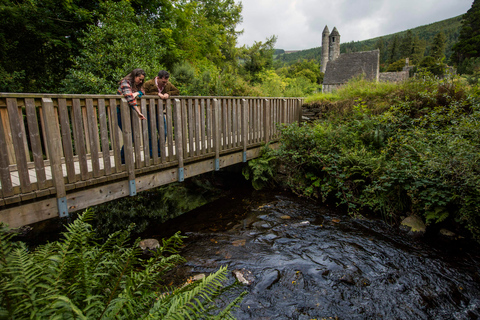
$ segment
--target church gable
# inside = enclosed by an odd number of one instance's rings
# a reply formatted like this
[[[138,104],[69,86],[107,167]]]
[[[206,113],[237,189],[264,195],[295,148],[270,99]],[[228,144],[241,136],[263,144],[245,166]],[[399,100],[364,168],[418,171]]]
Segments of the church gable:
[[[354,77],[357,77],[363,74],[366,80],[378,81],[379,73],[379,50],[378,50],[342,54],[336,59],[327,63],[323,81],[323,85],[339,85],[344,84]]]

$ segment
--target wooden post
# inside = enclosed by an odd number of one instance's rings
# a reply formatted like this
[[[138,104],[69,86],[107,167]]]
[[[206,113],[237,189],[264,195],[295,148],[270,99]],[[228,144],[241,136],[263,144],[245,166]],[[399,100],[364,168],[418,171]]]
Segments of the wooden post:
[[[22,193],[29,192],[33,189],[32,188],[30,182],[27,161],[27,157],[24,146],[24,134],[20,122],[23,124],[23,119],[19,118],[17,102],[16,98],[7,98],[7,107],[11,130],[16,160],[21,187]]]
[[[131,115],[130,110],[131,109],[127,102],[126,98],[121,98],[121,113],[122,129],[124,145],[124,150],[125,162],[127,170],[128,175],[130,196],[136,195],[135,174],[135,165],[133,157],[132,134],[132,130],[130,116]]]
[[[52,99],[48,98],[42,98],[42,104],[44,112],[44,121],[46,125],[46,132],[48,144],[47,146],[49,150],[51,168],[56,194],[59,216],[62,217],[68,216],[68,209],[66,197],[66,192],[61,160],[62,151],[61,136],[56,121],[55,111]]]
[[[247,127],[248,123],[248,105],[245,99],[242,99],[241,102],[241,131],[243,147],[243,162],[247,162],[247,149],[248,129]]]
[[[270,139],[269,134],[270,136],[270,100],[265,98],[263,106],[264,108],[264,119],[263,123],[264,127],[264,141],[266,145],[268,143]]]
[[[178,181],[184,181],[184,164],[183,139],[182,116],[182,105],[179,99],[175,99],[174,102],[175,124],[175,138],[176,154],[178,158]]]
[[[303,102],[302,104],[302,99],[297,99],[297,113],[296,111],[297,116],[297,120],[299,124],[302,122],[303,113],[302,106]]]
[[[4,117],[5,113],[0,113],[0,117],[2,117],[0,124],[0,150],[3,150],[0,153],[0,178],[2,190],[2,194],[4,198],[13,195],[13,189],[12,184],[9,167],[9,160],[7,152],[4,150],[7,150],[7,146],[6,137],[3,124],[4,122],[3,115]]]
[[[213,139],[215,155],[215,171],[218,171],[220,168],[219,160],[220,142],[221,137],[220,130],[220,111],[219,102],[217,99],[213,99]]]
[[[201,135],[201,142],[202,154],[206,154],[207,150],[206,145],[206,116],[205,103],[205,99],[202,99],[200,104],[201,130],[200,137]]]

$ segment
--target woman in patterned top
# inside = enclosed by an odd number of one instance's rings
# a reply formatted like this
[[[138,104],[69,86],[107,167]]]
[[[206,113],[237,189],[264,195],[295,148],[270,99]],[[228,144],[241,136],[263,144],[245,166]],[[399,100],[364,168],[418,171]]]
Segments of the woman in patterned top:
[[[145,94],[143,87],[145,77],[145,73],[143,69],[139,68],[135,69],[129,74],[122,79],[119,83],[119,87],[116,93],[125,97],[130,107],[136,111],[138,116],[142,120],[146,120],[145,116],[141,112],[137,104],[136,99],[137,97],[141,98],[140,97]]]
[[[135,110],[138,116],[142,120],[146,120],[146,117],[142,114],[140,109],[137,104],[136,100],[137,96],[139,98],[144,95],[143,82],[144,84],[145,73],[143,69],[139,68],[135,69],[129,74],[122,79],[119,83],[119,87],[117,91],[117,95],[123,95],[126,99],[130,107]],[[123,130],[122,125],[120,109],[121,108],[117,107],[117,119],[120,130]],[[125,165],[125,161],[124,144],[121,149],[121,163]],[[132,130],[132,142],[134,135]]]

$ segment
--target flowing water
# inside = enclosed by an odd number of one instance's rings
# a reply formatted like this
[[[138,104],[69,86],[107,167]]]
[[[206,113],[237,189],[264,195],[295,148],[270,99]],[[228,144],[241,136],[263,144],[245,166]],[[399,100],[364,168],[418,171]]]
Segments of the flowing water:
[[[322,206],[280,191],[268,192],[257,191],[237,194],[218,200],[149,230],[149,236],[155,238],[167,237],[177,230],[188,236],[181,254],[187,259],[187,263],[176,271],[176,276],[183,277],[194,274],[215,272],[221,266],[228,265],[230,282],[234,281],[233,271],[241,274],[250,283],[237,288],[233,295],[245,290],[249,293],[234,312],[236,319],[480,319],[480,253],[477,244],[462,240],[446,240],[435,235],[420,239],[414,239],[378,219],[358,219],[348,216],[334,207]]]

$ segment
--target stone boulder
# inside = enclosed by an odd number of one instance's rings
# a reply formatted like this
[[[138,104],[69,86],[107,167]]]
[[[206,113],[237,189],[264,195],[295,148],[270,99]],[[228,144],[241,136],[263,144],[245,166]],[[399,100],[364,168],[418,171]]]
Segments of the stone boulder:
[[[407,217],[401,222],[400,229],[406,232],[410,235],[415,237],[424,235],[426,231],[426,226],[422,219],[416,215],[412,215]]]

